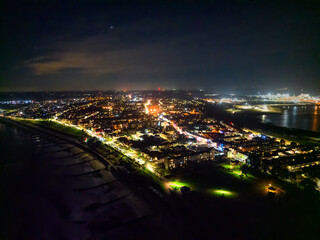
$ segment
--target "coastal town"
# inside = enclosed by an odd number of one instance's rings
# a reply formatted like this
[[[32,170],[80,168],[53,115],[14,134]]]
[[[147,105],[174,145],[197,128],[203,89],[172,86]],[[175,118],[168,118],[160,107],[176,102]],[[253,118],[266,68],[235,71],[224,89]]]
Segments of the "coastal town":
[[[297,142],[275,137],[249,129],[239,127],[232,122],[220,121],[207,116],[205,108],[209,104],[215,104],[203,97],[193,96],[189,93],[182,97],[172,97],[162,91],[137,91],[133,92],[90,93],[79,98],[71,98],[41,101],[19,101],[14,105],[18,106],[1,114],[8,118],[32,120],[34,122],[53,122],[80,130],[82,134],[82,142],[88,142],[97,141],[119,151],[134,162],[161,177],[168,175],[174,170],[181,168],[192,168],[203,163],[219,164],[226,163],[233,165],[234,171],[244,176],[246,169],[243,165],[281,179],[298,185],[307,179],[312,181],[316,189],[318,181],[317,174],[320,168],[320,151],[318,146],[305,146]]]

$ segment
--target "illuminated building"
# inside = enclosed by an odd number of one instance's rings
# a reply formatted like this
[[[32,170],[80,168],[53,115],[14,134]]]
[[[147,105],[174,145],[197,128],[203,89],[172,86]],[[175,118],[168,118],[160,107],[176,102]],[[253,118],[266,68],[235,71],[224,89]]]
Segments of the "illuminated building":
[[[159,109],[158,105],[149,105],[147,106],[148,110],[148,113],[151,114],[158,114],[159,113]]]

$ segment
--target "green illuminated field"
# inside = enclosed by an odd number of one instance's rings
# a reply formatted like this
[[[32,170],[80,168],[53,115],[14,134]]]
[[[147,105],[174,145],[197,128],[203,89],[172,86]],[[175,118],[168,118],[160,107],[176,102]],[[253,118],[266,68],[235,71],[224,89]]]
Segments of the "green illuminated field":
[[[182,182],[173,181],[175,182],[170,182],[169,185],[172,189],[177,190],[178,190],[182,187],[185,186],[190,187],[189,184],[185,183],[180,183]]]
[[[248,198],[260,196],[264,196],[265,192],[258,188],[264,184],[264,181],[247,173],[248,176],[243,175],[241,170],[239,166],[232,166],[228,164],[224,164],[223,168],[216,166],[212,166],[199,169],[195,171],[181,172],[183,173],[175,175],[175,179],[179,179],[179,182],[173,181],[172,188],[178,188],[183,185],[190,186],[192,191],[196,191],[204,196],[211,198],[223,197],[228,198]],[[188,183],[186,184],[179,184],[181,183]]]
[[[234,166],[230,164],[222,164],[219,166],[222,166],[224,168],[225,172],[231,175],[240,179],[241,178],[240,176],[242,175],[242,179],[247,180],[252,180],[256,178],[251,174],[247,173],[248,174],[243,174],[241,170],[240,171],[240,166]]]
[[[229,197],[235,197],[238,195],[234,192],[228,191],[229,190],[219,189],[215,189],[211,191],[209,191],[213,194],[220,197],[222,196]]]

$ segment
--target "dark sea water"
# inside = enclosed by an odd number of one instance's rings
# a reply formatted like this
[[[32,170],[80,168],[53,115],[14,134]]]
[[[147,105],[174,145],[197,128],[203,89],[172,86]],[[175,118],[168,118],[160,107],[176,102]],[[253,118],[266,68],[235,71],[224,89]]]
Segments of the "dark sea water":
[[[84,239],[78,236],[88,232],[83,232],[81,228],[70,227],[63,214],[63,210],[68,210],[65,206],[63,200],[63,196],[69,192],[59,183],[59,179],[53,174],[52,168],[48,163],[51,159],[40,150],[37,140],[33,140],[32,135],[23,129],[0,122],[0,139],[1,193],[1,204],[0,221],[2,222],[0,232],[0,239],[31,239],[35,240],[48,239],[68,239],[69,229],[81,232],[80,234],[73,233],[74,239]],[[69,226],[67,228],[62,226]]]
[[[28,172],[32,169],[32,161],[36,159],[35,147],[31,144],[19,137],[18,129],[0,122],[0,161],[1,167],[0,171],[1,179],[1,197],[2,203],[0,217],[4,223],[1,227],[1,239],[17,239],[18,237],[22,237],[20,233],[24,232],[21,227],[27,225],[28,220],[23,216],[27,215],[25,209],[27,209],[25,205],[28,201],[29,194],[30,186],[36,182],[36,179],[26,177]]]
[[[30,159],[31,159],[35,152],[35,148],[33,144],[29,142],[24,140],[23,138],[19,137],[18,131],[19,131],[16,127],[2,123],[0,121],[0,148],[1,160],[2,164],[8,165],[12,165],[27,164]]]
[[[320,132],[320,106],[282,106],[278,107],[281,111],[281,113],[269,114],[263,114],[259,116],[259,120],[264,123],[270,123],[278,126],[290,128],[295,128],[300,129],[317,132]]]

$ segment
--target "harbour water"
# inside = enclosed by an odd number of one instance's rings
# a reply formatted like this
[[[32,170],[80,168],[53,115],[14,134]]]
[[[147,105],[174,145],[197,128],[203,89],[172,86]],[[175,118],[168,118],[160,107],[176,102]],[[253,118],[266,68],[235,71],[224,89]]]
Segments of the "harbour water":
[[[278,107],[281,113],[263,114],[259,116],[259,120],[264,123],[268,123],[283,127],[300,129],[317,132],[320,132],[320,106],[301,106],[280,106]]]

